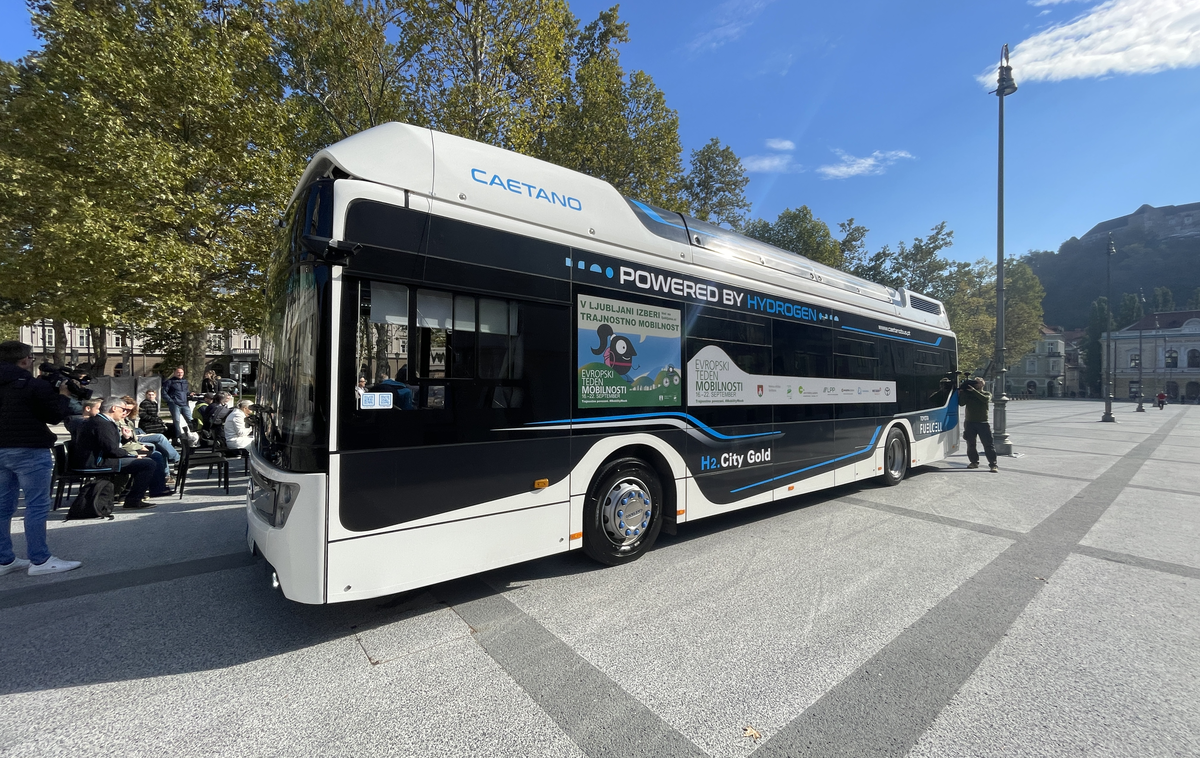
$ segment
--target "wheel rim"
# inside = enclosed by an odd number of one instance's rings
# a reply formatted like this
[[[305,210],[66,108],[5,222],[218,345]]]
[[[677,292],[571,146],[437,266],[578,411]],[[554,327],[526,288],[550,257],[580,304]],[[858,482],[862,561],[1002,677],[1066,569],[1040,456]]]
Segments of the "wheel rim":
[[[625,477],[618,480],[610,489],[606,495],[601,510],[602,524],[609,539],[618,547],[626,547],[640,540],[647,530],[652,519],[654,506],[647,487],[644,483],[635,477]]]
[[[905,472],[906,454],[903,441],[899,437],[894,437],[889,441],[886,454],[886,465],[888,473],[892,478],[901,478]]]

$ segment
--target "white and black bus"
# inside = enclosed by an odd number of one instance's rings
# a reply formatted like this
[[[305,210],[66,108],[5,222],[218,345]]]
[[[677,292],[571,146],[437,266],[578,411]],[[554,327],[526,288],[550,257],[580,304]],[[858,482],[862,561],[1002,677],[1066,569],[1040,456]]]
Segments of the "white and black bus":
[[[865,281],[709,224],[622,196],[606,182],[509,151],[417,127],[387,123],[319,152],[298,185],[284,222],[285,236],[271,263],[257,403],[262,429],[253,449],[247,509],[249,545],[266,557],[286,597],[305,603],[339,602],[388,594],[576,548],[609,565],[638,558],[661,533],[687,521],[872,477],[897,485],[911,466],[939,460],[958,447],[955,338],[939,301]]]

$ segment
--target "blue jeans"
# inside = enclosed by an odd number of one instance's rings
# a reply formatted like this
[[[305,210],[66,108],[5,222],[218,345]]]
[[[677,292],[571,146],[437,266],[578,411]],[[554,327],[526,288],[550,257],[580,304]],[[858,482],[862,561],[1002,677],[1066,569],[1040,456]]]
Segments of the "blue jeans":
[[[182,430],[186,419],[190,417],[190,411],[186,405],[181,407],[168,400],[167,403],[175,428],[176,437],[182,440]]]
[[[167,463],[174,463],[178,461],[180,457],[179,453],[163,434],[144,434],[137,437],[138,442],[151,446],[164,457]]]
[[[10,564],[15,558],[11,538],[11,521],[17,506],[18,490],[25,490],[24,527],[28,559],[36,564],[45,563],[51,556],[46,539],[46,521],[51,503],[50,495],[54,466],[52,452],[47,448],[0,448],[0,564]]]

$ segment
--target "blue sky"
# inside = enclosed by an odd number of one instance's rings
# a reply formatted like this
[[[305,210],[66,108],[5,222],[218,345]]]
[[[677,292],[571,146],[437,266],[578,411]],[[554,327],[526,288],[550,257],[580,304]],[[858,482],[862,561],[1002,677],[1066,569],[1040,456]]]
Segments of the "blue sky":
[[[749,170],[753,215],[773,219],[783,208],[807,205],[831,227],[851,216],[871,230],[867,244],[873,249],[926,234],[935,223],[946,221],[957,242],[946,254],[963,261],[996,256],[997,97],[991,95],[1001,46],[1008,42],[1019,91],[1006,99],[1006,252],[1019,255],[1031,249],[1052,249],[1100,221],[1132,212],[1144,202],[1157,206],[1200,202],[1200,3],[1195,0],[995,0],[797,2],[790,0],[644,0],[621,4],[621,17],[630,24],[631,42],[621,50],[624,66],[649,72],[678,113],[685,156],[715,136],[735,150]],[[0,56],[11,61],[35,46],[23,1],[0,0]],[[571,0],[572,11],[586,24],[611,1]]]

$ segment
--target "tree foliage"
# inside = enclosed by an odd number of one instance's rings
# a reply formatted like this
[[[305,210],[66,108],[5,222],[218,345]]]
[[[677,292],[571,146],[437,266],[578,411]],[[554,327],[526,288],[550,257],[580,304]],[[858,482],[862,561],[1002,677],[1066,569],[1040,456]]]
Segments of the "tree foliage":
[[[1102,338],[1105,333],[1116,327],[1109,309],[1106,297],[1101,297],[1093,301],[1083,343],[1081,347],[1084,355],[1084,383],[1090,394],[1100,394],[1103,369],[1103,345]]]
[[[839,268],[842,263],[842,251],[838,241],[834,239],[827,225],[815,217],[806,205],[796,209],[784,209],[773,223],[762,219],[756,219],[746,224],[743,231],[746,235],[775,246],[804,256],[816,262]]]
[[[1144,315],[1143,306],[1141,300],[1137,294],[1131,293],[1123,293],[1115,324],[1115,329],[1122,329],[1134,323]]]
[[[271,27],[278,44],[280,61],[289,93],[295,148],[305,157],[328,145],[366,129],[391,121],[428,123],[416,104],[417,77],[413,73],[414,59],[423,41],[411,22],[410,12],[399,0],[275,0]]]
[[[700,149],[692,151],[689,171],[683,182],[683,198],[687,202],[690,214],[698,219],[739,229],[744,222],[746,213],[751,206],[744,193],[745,188],[749,181],[740,160],[730,147],[721,145],[720,141],[714,137]]]
[[[1151,307],[1154,313],[1162,313],[1175,311],[1176,308],[1172,292],[1168,287],[1164,286],[1155,288]]]
[[[5,243],[4,266],[21,280],[43,282],[43,292],[30,296],[30,314],[100,325],[133,320],[189,333],[193,372],[203,360],[204,335],[211,324],[257,329],[261,301],[247,294],[260,290],[265,259],[274,239],[273,223],[296,175],[284,137],[283,85],[266,28],[266,7],[257,2],[186,0],[102,0],[82,4],[43,1],[31,4],[35,30],[44,42],[43,49],[8,73],[17,80],[3,107],[17,116],[4,122],[4,159],[19,191],[31,193],[23,215],[6,195],[1,213],[17,222]]]
[[[559,91],[554,121],[541,130],[537,143],[527,153],[611,183],[620,193],[676,210],[683,210],[679,196],[682,168],[677,113],[667,106],[665,95],[643,70],[627,74],[621,65],[618,45],[628,41],[628,25],[619,20],[617,5],[611,7],[574,35],[568,75]]]

